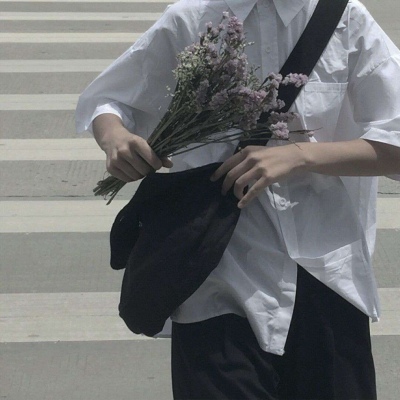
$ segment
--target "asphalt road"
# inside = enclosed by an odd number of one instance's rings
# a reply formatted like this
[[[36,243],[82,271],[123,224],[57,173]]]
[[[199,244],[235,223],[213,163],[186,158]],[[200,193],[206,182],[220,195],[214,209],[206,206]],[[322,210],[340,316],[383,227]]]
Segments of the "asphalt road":
[[[134,184],[124,190],[112,206],[106,207],[102,199],[93,198],[91,188],[104,174],[104,157],[88,134],[79,137],[75,134],[73,117],[77,96],[92,79],[129,46],[131,42],[157,19],[168,3],[162,0],[88,1],[0,1],[0,183],[0,255],[0,400],[171,400],[169,353],[170,341],[166,339],[146,340],[129,332],[117,316],[118,295],[122,274],[109,269],[108,231],[114,216],[134,190]],[[395,400],[399,398],[400,354],[400,184],[383,178],[379,188],[379,224],[377,246],[374,264],[384,307],[382,322],[373,325],[373,343],[380,400]],[[364,3],[396,44],[400,47],[400,2],[396,0],[369,0]]]

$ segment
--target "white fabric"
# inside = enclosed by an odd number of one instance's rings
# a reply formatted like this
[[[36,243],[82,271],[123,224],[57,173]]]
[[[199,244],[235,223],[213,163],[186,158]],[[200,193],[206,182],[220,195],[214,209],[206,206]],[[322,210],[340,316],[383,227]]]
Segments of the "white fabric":
[[[376,321],[379,315],[377,292],[371,261],[375,241],[377,180],[373,177],[333,177],[306,173],[272,185],[243,211],[232,239],[219,265],[206,281],[172,316],[173,320],[185,323],[203,320],[214,316],[233,312],[248,318],[261,346],[266,351],[282,355],[293,309],[296,287],[297,263]],[[121,117],[128,129],[144,137],[151,133],[168,106],[166,86],[174,87],[172,70],[176,65],[176,54],[197,39],[198,32],[203,31],[206,22],[219,23],[223,11],[228,10],[243,20],[248,40],[256,43],[246,49],[250,62],[260,66],[260,77],[279,70],[295,45],[317,4],[316,0],[182,0],[168,8],[159,21],[89,86],[80,98],[76,114],[77,131],[89,130],[94,117],[104,112],[111,112]],[[291,128],[318,129],[313,140],[328,142],[363,138],[400,147],[400,53],[359,1],[352,0],[349,4],[327,48],[292,109],[300,113],[302,119]],[[235,144],[220,144],[207,146],[174,158],[174,170],[182,170],[225,159],[233,153]],[[269,145],[286,145],[271,141]],[[305,140],[301,135],[293,140]]]

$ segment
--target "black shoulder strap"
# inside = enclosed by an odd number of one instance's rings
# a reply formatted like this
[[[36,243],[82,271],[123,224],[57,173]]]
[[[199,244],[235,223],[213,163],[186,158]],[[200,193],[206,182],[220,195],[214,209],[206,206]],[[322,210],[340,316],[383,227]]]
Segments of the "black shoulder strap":
[[[348,2],[348,0],[319,0],[314,13],[294,49],[285,63],[280,72],[284,76],[294,72],[304,74],[309,76],[314,68],[329,42],[342,16]],[[282,86],[279,94],[281,99],[284,99],[286,105],[281,112],[287,112],[294,102],[301,89],[291,85],[289,86]]]
[[[309,76],[314,68],[325,49],[333,34],[345,10],[348,0],[319,0],[312,16],[295,47],[289,57],[280,71],[283,77],[291,73],[300,73]],[[285,102],[285,106],[279,111],[287,112],[295,101],[302,88],[297,88],[293,85],[285,86],[281,85],[278,93],[278,97]],[[256,139],[252,140],[246,140],[239,144],[240,148],[250,144],[257,145],[265,145],[268,139]],[[270,113],[263,113],[258,122],[266,122]]]

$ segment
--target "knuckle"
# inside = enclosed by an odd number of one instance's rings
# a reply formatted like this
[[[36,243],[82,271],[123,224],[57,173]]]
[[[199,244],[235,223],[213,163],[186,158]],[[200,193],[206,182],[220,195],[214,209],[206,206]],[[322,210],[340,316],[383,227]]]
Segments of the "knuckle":
[[[131,153],[130,149],[126,146],[121,146],[123,147],[118,148],[116,152],[116,157],[119,158],[123,158],[131,154]]]
[[[114,174],[116,170],[114,164],[110,162],[107,162],[106,167],[107,172],[113,175],[113,172]]]
[[[136,145],[140,142],[142,138],[140,136],[136,135],[130,135],[127,140],[127,142],[131,145]]]
[[[148,145],[146,141],[142,138],[139,136],[135,135],[131,137],[127,143],[127,146],[128,150],[133,151],[139,151],[140,148],[144,148],[143,147]]]
[[[267,176],[268,174],[268,169],[262,165],[257,165],[256,168],[256,173],[257,171],[258,175],[263,176]]]
[[[259,159],[258,155],[253,152],[251,153],[247,156],[247,160],[252,166],[256,165],[259,161]]]
[[[250,146],[246,146],[248,147],[243,148],[241,151],[242,154],[246,156],[248,156],[250,153]]]

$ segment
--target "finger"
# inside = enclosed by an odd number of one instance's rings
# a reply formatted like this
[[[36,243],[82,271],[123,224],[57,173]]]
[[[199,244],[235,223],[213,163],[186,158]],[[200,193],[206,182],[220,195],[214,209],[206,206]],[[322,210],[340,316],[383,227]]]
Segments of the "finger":
[[[136,151],[133,151],[130,155],[124,159],[131,165],[131,167],[143,176],[147,176],[150,173],[155,171],[156,169],[145,160],[140,154],[136,153]]]
[[[151,169],[156,170],[160,169],[162,166],[162,162],[160,159],[147,143],[144,139],[137,137],[137,142],[134,148],[134,153],[141,157],[143,161],[149,165]]]
[[[252,184],[250,183],[257,181],[262,178],[262,176],[261,171],[254,168],[251,168],[247,167],[248,170],[239,171],[239,177],[235,180],[234,185],[234,193],[236,197],[240,200],[244,197],[244,195],[245,189],[247,194],[248,187]]]
[[[241,199],[238,204],[238,207],[242,209],[243,208],[245,207],[255,198],[268,186],[268,182],[265,178],[261,178],[257,180],[255,184],[251,186],[247,192]]]
[[[225,175],[233,168],[240,163],[243,159],[243,154],[240,152],[230,157],[215,171],[211,177],[211,181],[216,181],[218,180]]]
[[[232,187],[236,187],[236,183],[238,179],[245,180],[241,179],[248,171],[248,167],[245,162],[241,162],[241,163],[232,168],[226,175],[222,185],[222,194],[226,194]],[[240,199],[242,195],[235,191],[235,195]]]
[[[125,175],[129,176],[133,180],[137,180],[151,172],[155,170],[150,166],[129,146],[121,146],[120,148],[116,148],[112,150],[111,154],[107,156],[107,167],[110,173],[112,173],[111,169],[115,169],[123,171]]]
[[[173,163],[172,160],[167,157],[163,157],[162,159],[161,157],[161,160],[163,167],[167,168],[171,168],[173,167]]]
[[[133,179],[126,174],[121,170],[117,168],[111,168],[113,169],[108,169],[108,172],[114,177],[124,182],[131,182],[135,180]]]
[[[118,178],[126,182],[136,181],[137,180],[143,178],[144,175],[142,174],[136,169],[130,163],[123,159],[119,159],[117,160],[110,160],[107,164],[107,169],[109,173]]]

